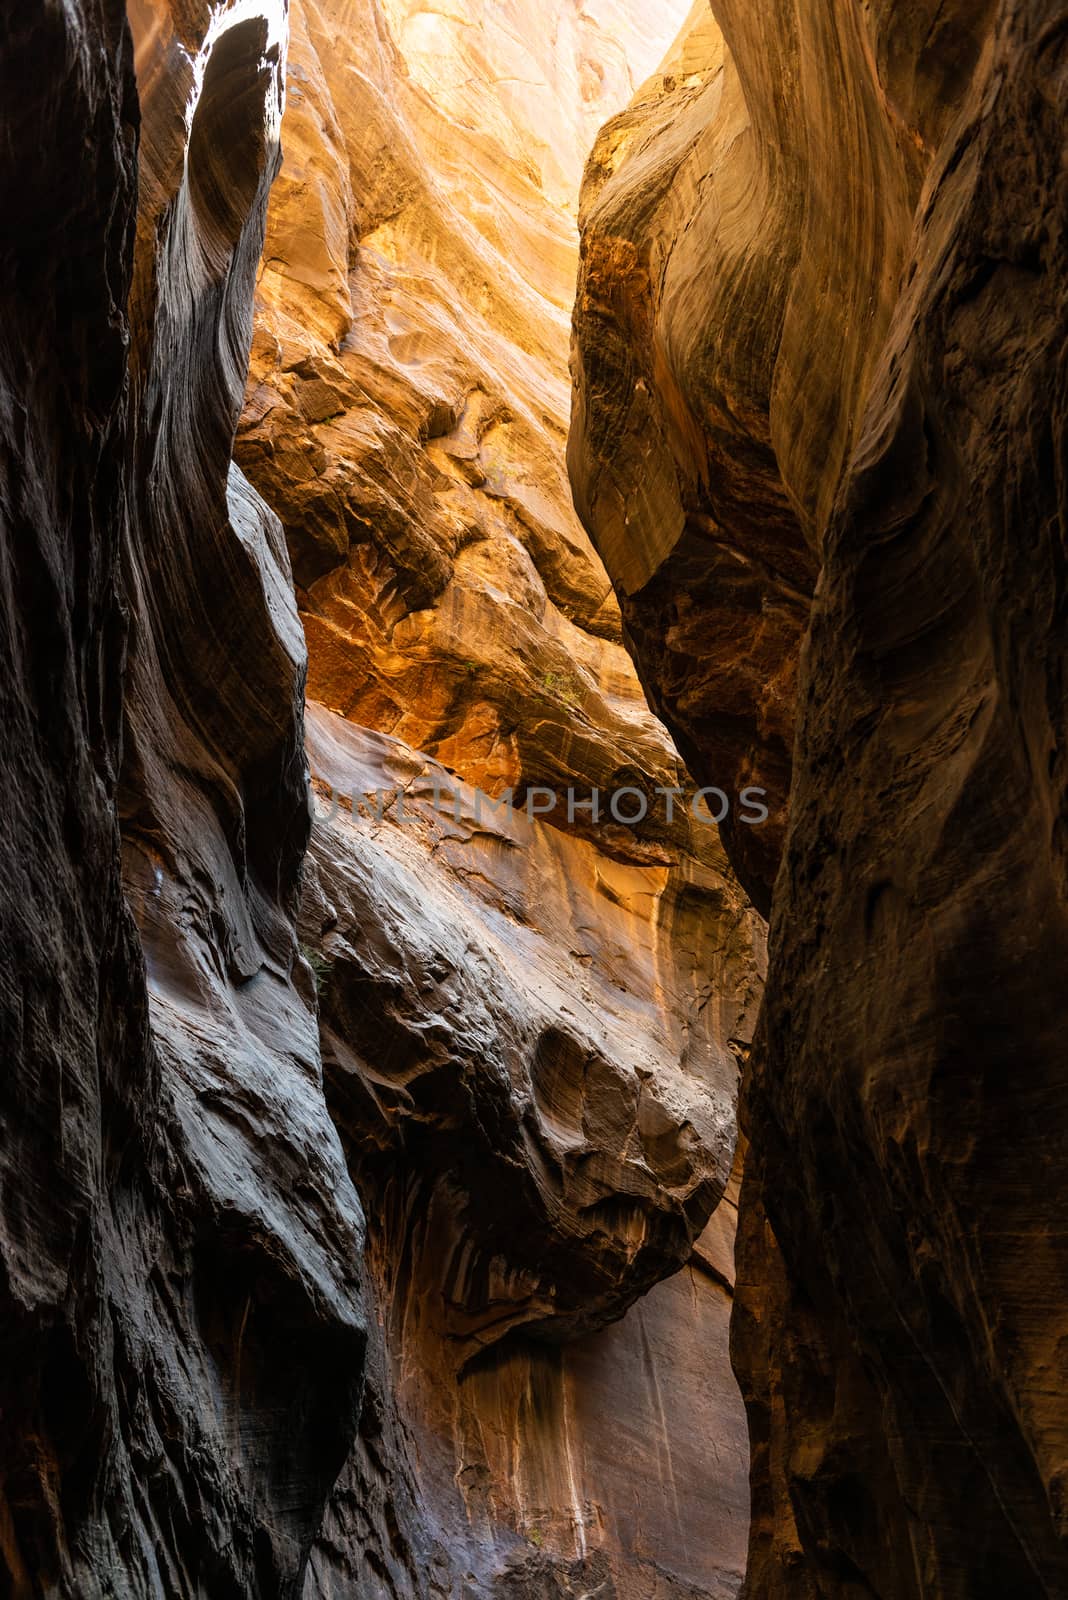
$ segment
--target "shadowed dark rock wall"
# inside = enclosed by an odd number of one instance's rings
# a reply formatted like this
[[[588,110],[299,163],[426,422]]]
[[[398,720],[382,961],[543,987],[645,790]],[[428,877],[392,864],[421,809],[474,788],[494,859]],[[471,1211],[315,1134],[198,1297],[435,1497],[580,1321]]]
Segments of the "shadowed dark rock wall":
[[[0,185],[7,220],[0,258],[4,312],[0,349],[0,517],[3,526],[2,693],[4,718],[0,1024],[3,1036],[0,1275],[0,1462],[0,1539],[7,1592],[25,1596],[52,1582],[73,1594],[85,1569],[76,1536],[89,1525],[115,1554],[104,1516],[105,1479],[119,1449],[109,1293],[124,1271],[121,1210],[143,1204],[143,1152],[158,1086],[147,1044],[144,977],[121,891],[115,803],[120,747],[123,622],[119,568],[124,513],[127,434],[124,303],[129,282],[136,179],[137,106],[122,7],[96,7],[95,49],[79,31],[85,13],[51,7],[8,9],[0,22],[0,88],[5,126]]]
[[[767,1278],[776,1243],[786,1259],[787,1294],[779,1315],[799,1330],[780,1351],[787,1414],[768,1442],[780,1450],[801,1538],[821,1593],[849,1593],[863,1581],[898,1595],[1053,1597],[1068,1591],[1065,1503],[1068,1314],[1065,1309],[1068,1089],[1063,1042],[1065,933],[1065,400],[1068,12],[1054,4],[998,9],[973,86],[954,78],[961,115],[948,123],[922,197],[904,290],[858,425],[858,446],[827,529],[821,584],[804,665],[791,828],[773,923],[776,958],[745,1112],[754,1146],[742,1257],[746,1277]],[[781,1592],[774,1561],[753,1566],[750,1595]],[[803,1219],[822,1222],[823,1249]]]
[[[576,317],[578,405],[571,459],[580,507],[615,579],[643,675],[699,773],[734,772],[743,746],[780,787],[785,773],[752,671],[768,684],[788,684],[794,644],[769,675],[759,646],[782,613],[784,557],[762,569],[761,531],[797,528],[780,546],[821,572],[800,662],[794,774],[770,932],[770,984],[743,1096],[748,1138],[732,1350],[750,1409],[754,1518],[746,1596],[1056,1597],[1068,1591],[1065,1543],[1065,1161],[1068,1090],[1062,1042],[1065,929],[1064,626],[1067,11],[1052,0],[1000,5],[752,6],[714,0],[715,22],[696,7],[688,46],[601,139],[586,179],[584,268]],[[764,515],[769,484],[795,520]],[[778,851],[755,874],[769,895]],[[695,591],[709,608],[686,630]],[[789,696],[777,724],[789,749]]]
[[[282,60],[263,19],[217,31],[206,51],[207,10],[136,15],[145,84],[139,113],[133,50],[122,6],[24,5],[0,24],[5,205],[2,472],[4,579],[3,1011],[4,1021],[2,1548],[8,1594],[297,1596],[311,1539],[357,1423],[364,1331],[356,1278],[363,1220],[322,1095],[315,1011],[294,985],[296,897],[308,819],[302,740],[303,647],[279,527],[229,462],[245,375],[253,281],[276,150]]]

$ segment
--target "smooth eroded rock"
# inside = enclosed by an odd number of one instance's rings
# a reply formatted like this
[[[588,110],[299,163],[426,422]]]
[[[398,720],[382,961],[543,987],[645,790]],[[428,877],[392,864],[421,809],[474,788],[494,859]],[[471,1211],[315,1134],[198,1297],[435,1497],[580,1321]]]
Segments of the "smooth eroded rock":
[[[1062,1241],[1064,1084],[1059,1033],[1064,904],[1062,571],[1065,282],[1065,10],[1061,4],[753,6],[714,0],[667,67],[603,133],[585,179],[583,273],[575,322],[577,403],[571,462],[579,505],[619,592],[628,636],[654,701],[699,775],[711,764],[770,773],[780,805],[766,860],[726,838],[743,879],[772,911],[769,989],[743,1097],[750,1144],[741,1207],[733,1356],[747,1396],[753,1452],[753,1534],[746,1596],[1055,1596],[1065,1590]],[[794,776],[785,805],[798,644],[816,563],[821,573],[800,658]]]

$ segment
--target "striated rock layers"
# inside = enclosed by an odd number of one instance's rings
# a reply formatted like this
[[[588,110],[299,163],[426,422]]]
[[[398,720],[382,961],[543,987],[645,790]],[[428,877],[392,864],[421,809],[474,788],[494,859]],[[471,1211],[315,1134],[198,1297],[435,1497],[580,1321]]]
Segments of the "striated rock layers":
[[[741,1581],[746,1527],[744,1422],[732,1389],[724,1335],[733,1276],[727,1207],[695,1250],[732,1168],[737,1060],[748,1048],[761,987],[763,930],[731,876],[714,830],[654,794],[690,781],[633,674],[611,585],[574,512],[566,474],[568,316],[578,255],[572,203],[594,128],[661,54],[679,18],[674,5],[562,8],[553,19],[522,3],[431,12],[399,3],[293,5],[283,167],[271,199],[248,392],[235,455],[284,524],[309,651],[310,753],[321,796],[303,897],[302,936],[318,973],[327,1098],[369,1219],[365,1290],[373,1318],[365,1420],[313,1555],[310,1581],[323,1596],[614,1594],[620,1600],[735,1595]],[[608,814],[608,793],[625,784],[651,800],[644,823],[625,827]],[[536,821],[506,808],[540,786],[562,800]],[[565,790],[585,802],[599,789],[604,816],[566,809]],[[658,1281],[686,1267],[686,1278],[650,1295]]]
[[[739,826],[732,812],[723,832],[741,881],[766,913],[785,828],[798,642],[805,624],[815,568],[795,501],[778,467],[771,401],[785,363],[783,326],[800,192],[792,175],[754,157],[754,131],[737,69],[706,3],[698,0],[670,56],[626,111],[606,125],[594,147],[583,186],[581,270],[575,312],[575,402],[569,454],[575,501],[615,583],[632,652],[653,705],[667,721],[695,774],[736,796],[750,783],[766,789],[771,816],[764,827]],[[798,365],[811,366],[802,328],[798,337]],[[790,427],[798,420],[792,400],[784,409]],[[769,67],[769,84],[775,93],[780,79]],[[776,210],[773,180],[785,196]]]
[[[736,1595],[745,1558],[747,1457],[744,1417],[726,1358],[725,1334],[733,1276],[730,1227],[717,1222],[693,1244],[728,1181],[733,1146],[736,1051],[750,1035],[759,994],[756,916],[724,872],[641,867],[600,856],[594,845],[515,812],[487,812],[484,797],[396,741],[309,707],[309,751],[320,794],[308,868],[301,929],[317,965],[327,1097],[369,1217],[367,1288],[377,1314],[360,1446],[342,1476],[312,1562],[312,1593],[551,1595],[603,1590],[622,1599]],[[596,1332],[686,1262],[686,1278],[672,1278],[608,1332]]]
[[[258,300],[251,382],[236,457],[284,522],[310,654],[309,697],[366,726],[392,734],[494,795],[539,784],[588,793],[635,781],[647,789],[677,781],[678,758],[648,710],[621,642],[619,614],[608,579],[573,511],[564,462],[568,410],[567,337],[577,251],[573,220],[546,192],[557,165],[569,165],[590,113],[571,101],[532,58],[517,90],[494,55],[509,7],[493,7],[494,26],[441,24],[433,95],[424,46],[432,18],[395,5],[303,2],[293,7],[284,166],[273,195]],[[567,77],[536,18],[516,8],[506,38],[529,37]],[[535,118],[539,75],[561,128],[554,156]],[[451,62],[452,34],[481,60]],[[616,828],[616,848],[636,854],[629,830]],[[570,64],[576,74],[593,59],[580,51]]]
[[[800,661],[791,797],[763,857],[727,836],[744,879],[773,903],[768,994],[743,1095],[748,1138],[732,1353],[747,1397],[754,1459],[748,1596],[1051,1597],[1068,1593],[1065,1510],[1067,1088],[1062,1045],[1065,920],[1064,624],[1067,10],[1061,3],[750,5],[713,0],[714,22],[698,7],[677,57],[602,134],[586,178],[583,272],[575,321],[577,405],[571,460],[578,502],[615,581],[642,676],[696,770],[764,771],[785,801],[796,653],[814,570],[821,571]]]
[[[301,730],[304,651],[280,528],[229,459],[245,375],[254,277],[278,146],[283,37],[259,16],[210,21],[207,6],[134,8],[139,85],[123,7],[41,2],[9,9],[0,23],[4,331],[0,355],[0,518],[4,549],[3,1032],[4,1057],[0,1306],[0,1546],[4,1593],[20,1596],[298,1595],[325,1499],[356,1430],[365,1326],[357,1279],[363,1218],[322,1093],[316,1019],[294,984],[296,898],[309,817]]]

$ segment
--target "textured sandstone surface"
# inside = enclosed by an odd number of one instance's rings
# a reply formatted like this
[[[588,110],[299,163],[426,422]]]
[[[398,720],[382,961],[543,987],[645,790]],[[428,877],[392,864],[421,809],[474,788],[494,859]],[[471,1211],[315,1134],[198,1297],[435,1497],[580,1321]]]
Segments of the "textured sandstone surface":
[[[327,966],[322,1003],[322,1037],[330,1084],[343,1101],[336,1114],[363,1151],[366,1184],[408,1194],[397,1220],[406,1231],[413,1197],[398,1166],[398,1149],[423,1192],[419,1225],[431,1229],[439,1208],[442,1238],[424,1240],[425,1266],[441,1283],[421,1292],[446,1320],[456,1368],[521,1326],[557,1341],[618,1314],[654,1282],[684,1263],[728,1181],[733,1153],[737,1056],[750,1040],[760,993],[762,926],[724,867],[635,867],[520,811],[492,811],[482,796],[395,741],[309,706],[308,749],[315,780],[328,785],[336,815],[316,829],[305,879],[302,931]],[[388,1242],[397,1274],[409,1245],[401,1236]]]
[[[566,169],[577,192],[577,146],[620,72],[618,44],[601,43],[607,84],[590,102],[573,99],[571,80],[596,61],[597,30],[562,7],[559,24],[578,31],[567,50],[523,7],[487,7],[484,20],[333,2],[293,6],[284,167],[272,198],[258,301],[252,377],[236,458],[285,524],[310,655],[309,697],[359,723],[394,735],[494,794],[535,784],[601,790],[634,780],[648,790],[675,782],[679,760],[648,710],[625,650],[610,584],[574,512],[563,459],[569,404],[566,339],[578,248],[573,219],[553,197],[553,171]],[[639,35],[649,65],[665,40],[643,35],[636,7],[624,39]],[[540,53],[520,76],[506,54],[524,38]],[[615,846],[634,853],[628,834],[620,830]]]
[[[683,1511],[641,1424],[629,1485],[599,1460],[633,1400],[543,1347],[584,1336],[617,1349],[599,1329],[687,1261],[726,1181],[734,1142],[734,1084],[758,1004],[763,936],[709,829],[655,799],[643,826],[499,818],[465,788],[459,818],[433,818],[431,786],[461,779],[495,797],[541,785],[578,791],[683,786],[689,779],[633,674],[609,581],[573,510],[566,472],[568,314],[578,259],[573,208],[582,160],[599,120],[657,60],[680,18],[677,6],[562,9],[550,28],[525,5],[449,9],[321,1],[293,6],[282,170],[272,196],[238,459],[284,523],[308,645],[312,767],[336,794],[402,787],[416,824],[351,822],[347,807],[315,833],[305,892],[303,939],[329,973],[321,998],[328,1095],[370,1223],[367,1293],[380,1324],[368,1369],[374,1427],[343,1473],[313,1570],[325,1594],[378,1583],[383,1594],[423,1594],[425,1554],[442,1594],[463,1580],[505,1594],[577,1593],[611,1582],[621,1595],[731,1594],[741,1579],[743,1453],[726,1364],[723,1274],[695,1266],[688,1316],[708,1346],[708,1386],[674,1356],[663,1297],[654,1359],[636,1311],[622,1325],[626,1360],[723,1445],[693,1472],[693,1509]],[[574,1407],[592,1407],[590,1442],[569,1439]],[[653,1510],[635,1524],[633,1482],[645,1479]],[[707,1504],[707,1539],[688,1522]]]
[[[409,74],[461,137],[477,129],[480,144],[493,143],[535,178],[542,193],[554,208],[575,211],[583,168],[603,121],[626,102],[674,41],[685,7],[677,0],[592,0],[580,6],[535,7],[527,0],[474,0],[439,8],[427,6],[423,0],[381,0],[383,15]]]
[[[760,994],[761,924],[723,867],[695,874],[598,860],[593,845],[519,813],[480,814],[478,794],[406,747],[312,706],[307,734],[318,797],[302,916],[302,936],[317,952],[326,1092],[369,1218],[368,1291],[376,1312],[363,1441],[342,1477],[311,1567],[318,1592],[418,1595],[582,1593],[603,1580],[618,1597],[736,1594],[741,1577],[747,1524],[745,1422],[725,1352],[732,1265],[715,1228],[698,1238],[729,1177],[734,1135],[735,1055],[749,1039]],[[595,1332],[687,1260],[692,1264],[605,1332]],[[630,1439],[625,1462],[615,1447],[621,1429]],[[420,1587],[428,1563],[438,1587]]]
[[[1065,1592],[1064,1066],[1060,1032],[1064,922],[1064,362],[1067,198],[1064,159],[1068,14],[1056,0],[1008,4],[751,5],[713,0],[713,20],[698,7],[680,56],[602,135],[585,180],[583,270],[575,322],[577,403],[571,462],[580,508],[614,579],[644,681],[695,770],[757,768],[785,790],[796,650],[815,564],[822,568],[800,664],[794,785],[763,862],[727,837],[742,878],[768,901],[775,881],[768,994],[745,1087],[746,1162],[732,1346],[747,1400],[754,1457],[748,1596],[1058,1596]]]
[[[668,6],[599,1],[540,30],[520,0],[482,8],[349,0],[213,12],[198,0],[28,0],[0,18],[0,644],[7,737],[0,761],[0,1587],[16,1599],[727,1600],[745,1579],[747,1600],[1058,1600],[1068,1591],[1062,953],[1065,947],[1064,587],[1068,12],[1059,0],[775,0],[697,5],[666,63],[599,138],[586,179],[571,470],[587,534],[572,512],[562,461],[574,174],[595,122],[655,63],[675,26]],[[628,652],[699,779],[772,792],[770,827],[715,836],[685,819],[604,831],[480,810],[476,789],[675,783],[680,760],[640,693]],[[726,861],[772,918],[770,984],[754,1042],[764,936]],[[724,1354],[728,1313],[753,1450],[750,1534],[743,1417]],[[736,1060],[744,1061],[745,1150],[732,1161]],[[732,1222],[744,1154],[736,1285]],[[380,817],[367,795],[404,792]]]
[[[121,609],[120,600],[121,489],[126,433],[123,303],[129,282],[136,146],[129,116],[132,75],[119,8],[100,18],[99,51],[85,43],[83,9],[71,6],[66,14],[29,7],[0,17],[0,90],[6,135],[0,156],[0,190],[7,220],[0,264],[6,324],[0,362],[0,520],[3,555],[0,688],[6,729],[2,771],[0,1028],[3,1040],[0,1275],[0,1545],[7,1592],[26,1595],[38,1574],[74,1593],[78,1526],[94,1515],[106,1539],[91,1468],[65,1520],[55,1500],[59,1484],[108,1448],[118,1406],[110,1351],[97,1334],[121,1288],[124,1270],[122,1231],[103,1198],[103,1178],[146,1138],[153,1104],[138,1092],[146,1068],[145,996],[122,898],[114,805],[120,738]],[[76,1252],[97,1264],[94,1273],[69,1270]],[[72,336],[91,359],[71,362]],[[54,201],[43,215],[35,199],[47,191]]]
[[[254,276],[277,153],[281,41],[255,16],[212,30],[207,7],[134,9],[140,88],[121,6],[22,6],[2,22],[5,205],[3,378],[4,692],[12,734],[4,759],[4,1022],[2,1545],[6,1593],[63,1597],[300,1594],[310,1540],[356,1427],[365,1325],[357,1278],[363,1217],[323,1095],[315,1015],[294,984],[298,873],[309,821],[301,729],[304,652],[280,527],[229,461],[244,382]]]
[[[768,177],[755,157],[751,114],[732,58],[708,6],[697,1],[670,56],[626,110],[603,129],[591,155],[581,199],[582,261],[574,316],[575,400],[569,455],[575,502],[613,578],[632,651],[653,705],[668,722],[695,775],[735,795],[751,783],[767,789],[771,818],[759,829],[727,823],[723,834],[739,874],[757,904],[766,912],[785,826],[798,642],[806,620],[815,567],[793,497],[778,468],[771,404],[784,348],[782,327],[798,202],[791,186],[780,211],[768,203],[766,231],[757,232]]]
[[[394,1317],[373,1324],[360,1445],[339,1481],[311,1562],[307,1593],[325,1600],[348,1600],[348,1596],[489,1596],[496,1600],[571,1600],[593,1593],[601,1600],[696,1600],[737,1595],[745,1559],[748,1506],[744,1412],[727,1362],[708,1358],[723,1342],[730,1303],[720,1286],[691,1266],[657,1286],[618,1324],[563,1347],[518,1340],[455,1385],[404,1395],[401,1414],[387,1399],[391,1376],[382,1341],[403,1349]]]

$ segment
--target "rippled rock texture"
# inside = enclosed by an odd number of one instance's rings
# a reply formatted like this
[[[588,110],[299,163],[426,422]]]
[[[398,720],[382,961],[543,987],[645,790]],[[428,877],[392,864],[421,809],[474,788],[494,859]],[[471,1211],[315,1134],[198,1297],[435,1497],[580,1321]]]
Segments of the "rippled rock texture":
[[[311,1570],[322,1595],[617,1595],[622,1600],[736,1594],[743,1565],[745,1449],[724,1343],[732,1275],[729,1205],[697,1247],[732,1167],[737,1060],[748,1048],[761,987],[763,930],[730,874],[714,831],[653,794],[690,781],[633,674],[611,585],[573,510],[566,472],[568,315],[578,259],[573,205],[582,161],[600,121],[662,53],[680,17],[672,6],[562,9],[553,23],[518,3],[449,14],[388,3],[294,5],[283,168],[271,199],[249,386],[236,457],[284,523],[309,650],[310,747],[323,816],[313,835],[301,929],[319,974],[327,1095],[369,1218],[366,1291],[375,1311],[364,1430],[335,1495]],[[523,817],[523,798],[538,786],[601,795],[606,815]],[[630,829],[607,816],[607,793],[625,784],[652,799],[648,820]],[[378,792],[399,789],[414,816],[375,815]],[[456,788],[460,813],[432,807],[434,788]],[[690,1449],[674,1419],[702,1417]],[[686,1280],[649,1293],[683,1267]]]
[[[600,27],[561,8],[558,27],[575,36],[554,42],[542,16],[520,5],[488,7],[464,22],[399,4],[303,3],[293,7],[284,166],[272,199],[258,302],[252,380],[237,444],[238,461],[284,522],[310,654],[309,697],[364,725],[395,735],[491,793],[536,784],[591,790],[636,779],[648,788],[675,780],[679,761],[647,708],[622,642],[612,588],[572,508],[563,459],[569,408],[568,323],[578,248],[573,218],[553,196],[566,170],[576,195],[583,144],[615,83],[615,104],[627,97],[619,46],[606,30],[629,27],[619,5]],[[672,6],[652,6],[642,47],[648,67],[672,35]],[[633,850],[627,830],[617,830],[616,848]],[[625,40],[641,36],[636,7]]]
[[[615,581],[642,675],[696,770],[765,771],[785,800],[796,650],[814,570],[822,570],[800,661],[792,790],[764,861],[727,839],[745,881],[773,904],[768,995],[745,1089],[748,1154],[732,1348],[748,1401],[754,1457],[749,1596],[1053,1596],[1065,1593],[1065,1089],[1060,971],[1065,938],[1064,563],[1065,128],[1068,14],[1059,2],[755,7],[714,0],[667,69],[601,137],[587,176],[583,273],[576,316],[578,406],[571,460],[580,506]]]
[[[723,834],[743,884],[766,913],[785,828],[799,640],[807,617],[815,567],[794,502],[778,468],[771,404],[784,351],[783,324],[799,192],[783,178],[783,213],[769,204],[765,232],[756,237],[765,175],[754,160],[755,135],[737,70],[707,5],[698,0],[666,62],[623,113],[603,128],[589,161],[582,194],[582,261],[575,312],[575,405],[569,452],[575,502],[614,580],[631,649],[653,706],[666,719],[695,774],[735,796],[751,783],[767,790],[770,820],[756,829],[727,818]]]
[[[319,1593],[549,1595],[598,1586],[620,1597],[736,1594],[742,1571],[746,1531],[744,1418],[726,1360],[725,1333],[733,1275],[729,1218],[704,1228],[731,1175],[737,1051],[750,1036],[759,997],[759,921],[721,865],[701,873],[607,862],[592,845],[518,812],[487,810],[484,797],[403,745],[312,706],[308,747],[320,797],[306,884],[301,934],[316,953],[327,1094],[369,1217],[368,1280],[378,1324],[362,1443],[342,1479],[312,1566]]]
[[[746,1533],[744,1416],[725,1359],[732,1265],[736,1062],[748,1050],[761,990],[763,932],[709,827],[657,804],[641,828],[480,810],[477,789],[682,785],[682,764],[637,687],[610,584],[571,507],[563,463],[567,314],[577,238],[565,204],[595,125],[671,38],[672,6],[565,8],[552,36],[518,3],[470,21],[391,3],[211,8],[190,0],[85,5],[38,0],[0,22],[3,333],[0,337],[0,512],[7,745],[2,763],[3,1147],[0,1153],[0,1538],[5,1592],[14,1596],[514,1600],[599,1594],[603,1600],[726,1600],[740,1585]],[[305,629],[311,646],[313,756],[321,814],[311,839],[304,735]],[[360,815],[360,796],[399,788],[415,817]],[[232,455],[253,338],[253,293],[266,229],[259,323],[237,456]],[[434,785],[462,780],[457,814],[434,808]],[[266,222],[283,126],[289,154]]]
[[[84,6],[22,5],[1,22],[3,148],[2,514],[4,565],[3,1025],[2,1546],[6,1592],[20,1596],[297,1595],[326,1496],[356,1430],[365,1328],[357,1281],[363,1218],[322,1093],[316,1016],[293,982],[299,868],[309,826],[301,721],[305,658],[280,527],[229,460],[247,364],[254,275],[278,148],[283,35],[261,17],[210,27],[207,7],[135,7],[133,49],[122,6]]]

